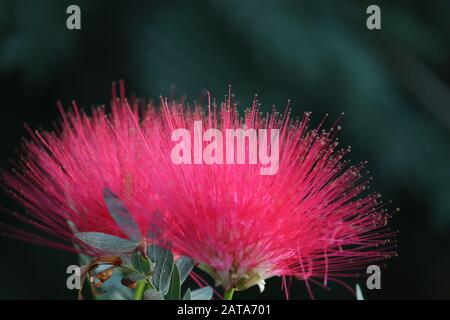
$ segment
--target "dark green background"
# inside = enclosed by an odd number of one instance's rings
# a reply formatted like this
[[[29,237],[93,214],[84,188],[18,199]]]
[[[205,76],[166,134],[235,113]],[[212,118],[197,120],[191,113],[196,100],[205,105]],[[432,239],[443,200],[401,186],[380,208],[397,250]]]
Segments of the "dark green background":
[[[9,159],[17,159],[15,152],[25,134],[23,123],[27,122],[34,128],[50,129],[57,118],[56,100],[60,99],[67,107],[73,98],[84,107],[109,103],[111,81],[124,78],[129,93],[151,98],[174,93],[178,97],[185,93],[190,101],[201,97],[203,89],[210,89],[220,100],[231,83],[241,105],[247,105],[255,93],[259,94],[263,109],[268,110],[274,104],[282,108],[291,97],[294,114],[312,110],[316,123],[328,112],[332,119],[345,112],[341,142],[352,146],[351,158],[355,161],[367,160],[374,180],[372,188],[380,191],[386,201],[393,200],[391,208],[401,207],[401,211],[393,220],[393,228],[399,230],[399,258],[392,260],[382,274],[382,291],[364,291],[368,299],[422,298],[450,298],[450,53],[450,1],[229,1],[48,1],[0,0],[0,168],[11,170]],[[77,262],[75,255],[6,238],[0,238],[0,298],[74,298],[76,294],[65,288],[66,266]],[[66,30],[66,6],[77,3],[82,9],[82,31]],[[371,31],[366,28],[366,9],[369,4],[378,4],[382,11],[382,30]],[[235,297],[282,298],[278,280],[272,279],[268,290],[259,296],[255,288]],[[353,298],[346,290],[336,287],[330,292],[314,286],[316,296],[324,299]],[[292,294],[292,298],[308,298],[304,285],[296,281]],[[23,210],[2,192],[0,206],[14,210]],[[7,214],[0,214],[0,221],[17,224]]]

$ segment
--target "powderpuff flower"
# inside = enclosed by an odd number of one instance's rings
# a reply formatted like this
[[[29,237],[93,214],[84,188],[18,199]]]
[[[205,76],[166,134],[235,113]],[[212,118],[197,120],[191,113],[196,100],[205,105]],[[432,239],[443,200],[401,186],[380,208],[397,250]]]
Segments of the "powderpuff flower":
[[[323,121],[311,130],[310,113],[304,113],[301,119],[292,119],[288,107],[282,115],[274,110],[268,114],[261,114],[256,97],[251,107],[240,116],[230,94],[220,103],[211,102],[209,94],[206,109],[196,104],[191,108],[184,103],[161,98],[160,107],[144,105],[137,100],[127,101],[121,85],[121,95],[118,99],[113,88],[112,112],[108,115],[103,107],[93,110],[90,116],[75,107],[70,114],[61,110],[62,120],[55,132],[33,132],[31,140],[25,144],[25,153],[15,172],[4,176],[7,187],[25,206],[28,212],[18,216],[57,238],[51,241],[10,227],[2,228],[10,235],[73,251],[74,232],[96,231],[126,237],[110,216],[102,195],[105,187],[115,193],[126,206],[144,236],[156,228],[160,240],[170,241],[174,253],[192,258],[226,290],[243,290],[254,285],[264,286],[265,279],[275,276],[296,278],[305,281],[309,291],[309,282],[326,285],[331,281],[341,282],[340,278],[358,275],[369,264],[389,258],[395,254],[392,241],[395,236],[387,227],[390,215],[376,193],[366,194],[369,179],[363,171],[365,163],[353,165],[344,159],[350,150],[338,148],[336,123],[326,131]],[[194,137],[188,137],[190,145],[199,147],[190,154],[181,156],[192,161],[174,163],[173,154],[178,141],[172,134],[179,128],[194,133],[199,122],[205,133],[209,128],[224,132],[229,129],[278,130],[279,136],[277,172],[269,175],[261,175],[262,163],[205,163],[201,153],[213,142],[204,136],[200,142]],[[244,147],[248,161],[255,151],[248,140]],[[214,154],[230,152],[228,146],[218,144]],[[275,145],[268,139],[268,150],[274,151]],[[89,247],[83,245],[81,250],[92,253]]]

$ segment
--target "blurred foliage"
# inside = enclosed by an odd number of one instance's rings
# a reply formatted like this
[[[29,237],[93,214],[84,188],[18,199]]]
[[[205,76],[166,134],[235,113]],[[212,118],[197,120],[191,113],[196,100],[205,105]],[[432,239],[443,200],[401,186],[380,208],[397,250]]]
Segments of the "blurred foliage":
[[[180,96],[186,94],[189,100],[202,99],[202,89],[210,89],[218,99],[222,98],[231,83],[241,105],[246,106],[257,92],[264,110],[269,110],[274,104],[282,109],[291,98],[294,114],[312,110],[317,123],[328,112],[331,122],[345,111],[340,142],[353,145],[351,157],[354,161],[370,160],[368,165],[375,180],[372,186],[383,193],[385,200],[393,200],[392,208],[401,207],[401,213],[394,218],[393,228],[400,230],[399,260],[390,262],[384,274],[382,292],[364,292],[365,298],[428,297],[450,297],[448,271],[450,267],[450,90],[450,1],[376,1],[382,12],[382,30],[371,31],[366,28],[366,9],[371,1],[169,1],[64,1],[0,0],[0,90],[3,103],[0,132],[2,151],[1,168],[9,168],[8,162],[24,133],[22,122],[49,129],[57,116],[55,101],[60,98],[66,106],[74,99],[87,108],[92,104],[109,104],[111,81],[124,78],[130,91],[140,96],[157,98],[160,94]],[[64,294],[64,266],[76,260],[72,256],[1,238],[0,247],[5,249],[8,264],[0,266],[0,297],[59,297]],[[52,278],[54,270],[60,270],[60,280],[51,280],[44,294],[23,279],[22,274],[26,268],[17,258],[19,250],[21,259],[33,264],[39,253],[49,258],[38,260],[46,266],[34,274]],[[78,4],[82,11],[82,31],[68,31],[65,27],[65,9],[70,4]],[[349,297],[345,290],[338,289],[324,294],[324,298]],[[303,286],[295,286],[294,297],[306,297]],[[268,290],[273,298],[282,296],[275,284]],[[21,210],[5,197],[0,205]]]

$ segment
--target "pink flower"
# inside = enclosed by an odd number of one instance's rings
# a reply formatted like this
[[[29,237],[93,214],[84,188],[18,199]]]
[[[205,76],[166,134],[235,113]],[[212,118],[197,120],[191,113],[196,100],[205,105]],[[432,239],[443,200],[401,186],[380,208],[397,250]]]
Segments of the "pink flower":
[[[62,240],[53,242],[25,234],[19,230],[5,229],[11,235],[69,249],[73,249],[74,231],[97,231],[125,237],[109,215],[102,196],[104,188],[112,190],[124,202],[136,221],[142,234],[147,234],[152,226],[158,229],[163,239],[171,242],[175,253],[193,258],[224,288],[242,290],[254,285],[263,286],[264,280],[273,276],[293,276],[306,282],[319,282],[340,281],[339,278],[358,275],[367,265],[394,256],[393,245],[388,243],[395,235],[386,228],[389,216],[377,195],[364,193],[369,181],[363,172],[364,163],[352,166],[344,158],[350,149],[339,149],[335,138],[337,125],[326,131],[321,123],[314,129],[309,129],[310,114],[306,112],[299,121],[291,120],[289,110],[282,114],[275,112],[264,116],[259,112],[257,99],[241,119],[229,95],[220,105],[208,101],[206,111],[197,106],[191,110],[183,103],[169,102],[162,98],[159,111],[152,104],[140,109],[138,101],[126,102],[122,86],[121,99],[113,97],[112,113],[108,117],[103,108],[95,109],[90,117],[74,106],[72,114],[61,112],[63,119],[57,132],[32,133],[33,139],[25,145],[25,155],[16,173],[5,175],[6,184],[30,212],[19,216]],[[279,168],[275,175],[260,175],[262,163],[226,164],[174,164],[171,154],[176,142],[171,138],[174,130],[182,128],[194,133],[194,121],[201,121],[204,131],[214,128],[224,132],[228,129],[279,129]],[[211,141],[201,141],[203,152]],[[249,157],[253,151],[248,143],[245,148]]]

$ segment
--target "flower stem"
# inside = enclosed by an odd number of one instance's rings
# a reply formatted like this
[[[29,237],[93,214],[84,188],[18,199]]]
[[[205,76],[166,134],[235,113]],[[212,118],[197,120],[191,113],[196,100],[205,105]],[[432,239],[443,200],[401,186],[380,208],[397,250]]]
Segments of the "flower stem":
[[[231,288],[225,292],[224,296],[224,300],[232,300],[234,292],[235,292],[235,289],[233,288]]]
[[[134,294],[134,300],[142,300],[145,291],[146,285],[147,284],[146,281],[142,281],[137,284]]]

